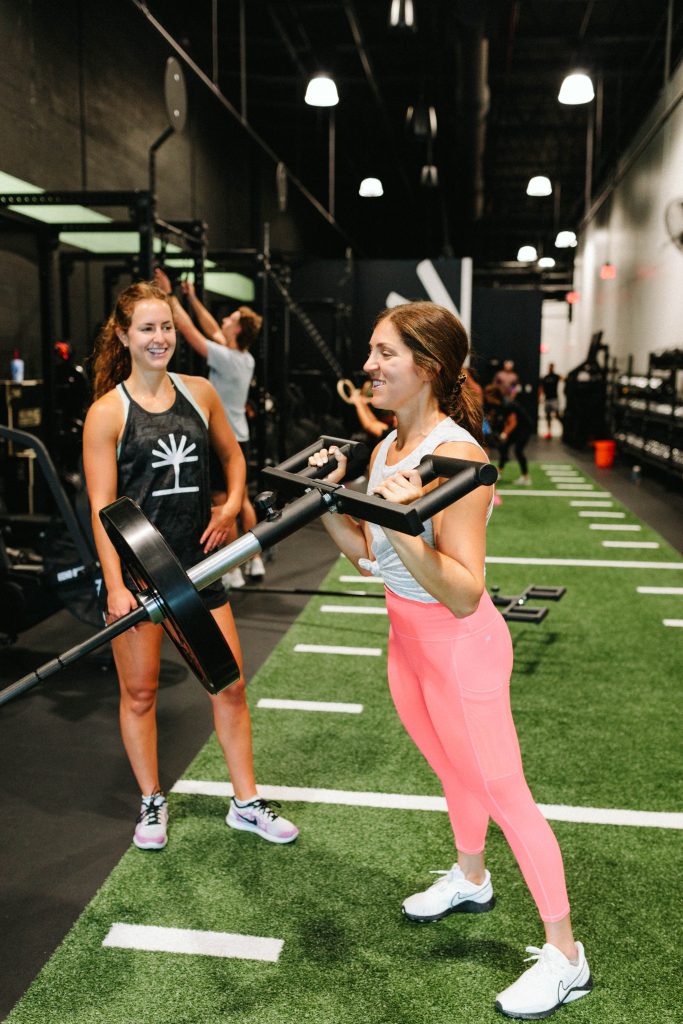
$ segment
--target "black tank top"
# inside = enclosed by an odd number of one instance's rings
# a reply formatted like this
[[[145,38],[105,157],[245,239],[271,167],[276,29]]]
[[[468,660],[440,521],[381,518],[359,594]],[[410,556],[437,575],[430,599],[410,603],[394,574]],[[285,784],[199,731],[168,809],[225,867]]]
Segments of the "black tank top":
[[[123,384],[118,384],[118,390],[127,408],[126,423],[117,454],[118,474],[117,496],[126,495],[135,500],[152,523],[157,527],[184,567],[188,568],[205,557],[198,540],[210,521],[209,457],[210,447],[207,424],[198,406],[194,404],[185,385],[173,374],[169,374],[175,389],[175,401],[167,411],[156,413],[146,411],[132,398]]]

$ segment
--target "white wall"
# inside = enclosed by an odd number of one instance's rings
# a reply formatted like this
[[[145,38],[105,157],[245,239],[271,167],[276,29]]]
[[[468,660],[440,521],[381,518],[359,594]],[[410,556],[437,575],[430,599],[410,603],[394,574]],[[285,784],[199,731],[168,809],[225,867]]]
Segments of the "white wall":
[[[674,199],[683,199],[683,64],[678,66],[651,115],[617,169],[618,184],[607,196],[596,198],[588,220],[581,228],[575,264],[574,287],[579,294],[570,331],[577,355],[575,366],[587,351],[591,335],[602,328],[604,342],[610,346],[610,360],[616,356],[619,368],[625,370],[629,354],[634,357],[634,370],[644,372],[649,352],[667,348],[683,348],[683,253],[670,241],[664,219],[667,204]],[[606,261],[616,266],[615,280],[600,280],[600,268]]]

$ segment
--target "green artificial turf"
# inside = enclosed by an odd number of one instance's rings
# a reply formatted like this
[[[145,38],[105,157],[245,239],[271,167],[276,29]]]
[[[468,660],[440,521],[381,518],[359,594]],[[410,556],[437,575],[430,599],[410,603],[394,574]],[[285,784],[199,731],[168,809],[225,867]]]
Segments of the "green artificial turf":
[[[501,1020],[492,1007],[495,995],[521,972],[525,944],[542,944],[542,929],[512,854],[496,826],[489,827],[488,859],[498,903],[489,915],[455,915],[430,927],[412,925],[399,914],[402,898],[432,882],[429,870],[449,867],[455,853],[446,814],[292,802],[284,809],[302,829],[296,845],[277,847],[224,826],[225,799],[171,794],[170,845],[157,855],[131,848],[10,1016],[10,1024],[220,1024],[227,1021],[266,1024],[465,1024]],[[636,594],[636,585],[682,586],[683,571],[490,564],[487,583],[513,595],[531,583],[568,588],[541,625],[510,625],[514,643],[513,707],[530,786],[540,803],[672,811],[680,809],[680,699],[681,631],[662,626],[663,617],[681,617],[681,598]],[[384,616],[321,615],[323,603],[383,605],[380,599],[314,597],[249,686],[258,778],[262,784],[439,795],[437,780],[403,732],[387,693],[385,658],[293,653],[296,643],[386,647],[388,622]],[[681,928],[675,879],[680,875],[680,831],[554,822],[563,851],[576,933],[585,943],[597,987],[589,997],[560,1011],[557,1019],[579,1022],[665,1024],[679,1020]],[[489,554],[505,557],[549,557],[682,562],[681,557],[648,528],[626,537],[660,541],[656,550],[603,549],[603,531],[591,531],[567,498],[504,497],[489,526]],[[277,964],[101,948],[113,921],[234,932],[284,939],[283,952]],[[257,709],[260,697],[356,702],[365,706],[361,716]],[[188,767],[184,778],[225,780],[225,766],[214,738]],[[322,587],[345,589],[338,576],[354,572],[340,557]],[[532,466],[534,488],[553,488],[540,466]]]

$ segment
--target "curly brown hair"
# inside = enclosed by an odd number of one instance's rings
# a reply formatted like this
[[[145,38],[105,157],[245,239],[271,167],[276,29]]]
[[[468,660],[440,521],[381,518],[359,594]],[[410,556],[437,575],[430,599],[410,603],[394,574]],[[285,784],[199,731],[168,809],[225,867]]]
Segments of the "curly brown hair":
[[[172,307],[168,296],[154,282],[142,281],[133,284],[120,293],[113,310],[101,329],[96,340],[92,360],[93,384],[93,399],[97,400],[129,376],[131,372],[131,359],[129,351],[120,341],[117,332],[127,332],[130,326],[135,306],[139,301],[154,299],[162,301],[168,305],[172,319]]]
[[[470,351],[469,340],[464,326],[456,316],[444,307],[428,301],[418,301],[397,306],[381,312],[375,321],[376,325],[385,320],[389,320],[412,353],[415,364],[428,373],[434,394],[442,411],[469,431],[477,441],[482,442],[483,438],[482,426],[483,418],[482,410],[469,389],[464,386],[466,378],[463,372],[463,365]]]

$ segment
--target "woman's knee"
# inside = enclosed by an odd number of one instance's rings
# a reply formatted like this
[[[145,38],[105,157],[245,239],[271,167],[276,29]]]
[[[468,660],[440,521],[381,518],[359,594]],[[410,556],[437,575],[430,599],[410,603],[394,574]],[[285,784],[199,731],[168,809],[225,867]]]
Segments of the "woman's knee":
[[[244,680],[241,676],[240,679],[227,687],[211,698],[214,705],[217,711],[224,710],[228,710],[240,708],[246,705],[246,688]]]
[[[156,683],[144,683],[134,686],[121,684],[121,704],[123,708],[136,716],[141,717],[155,709],[158,687]]]

